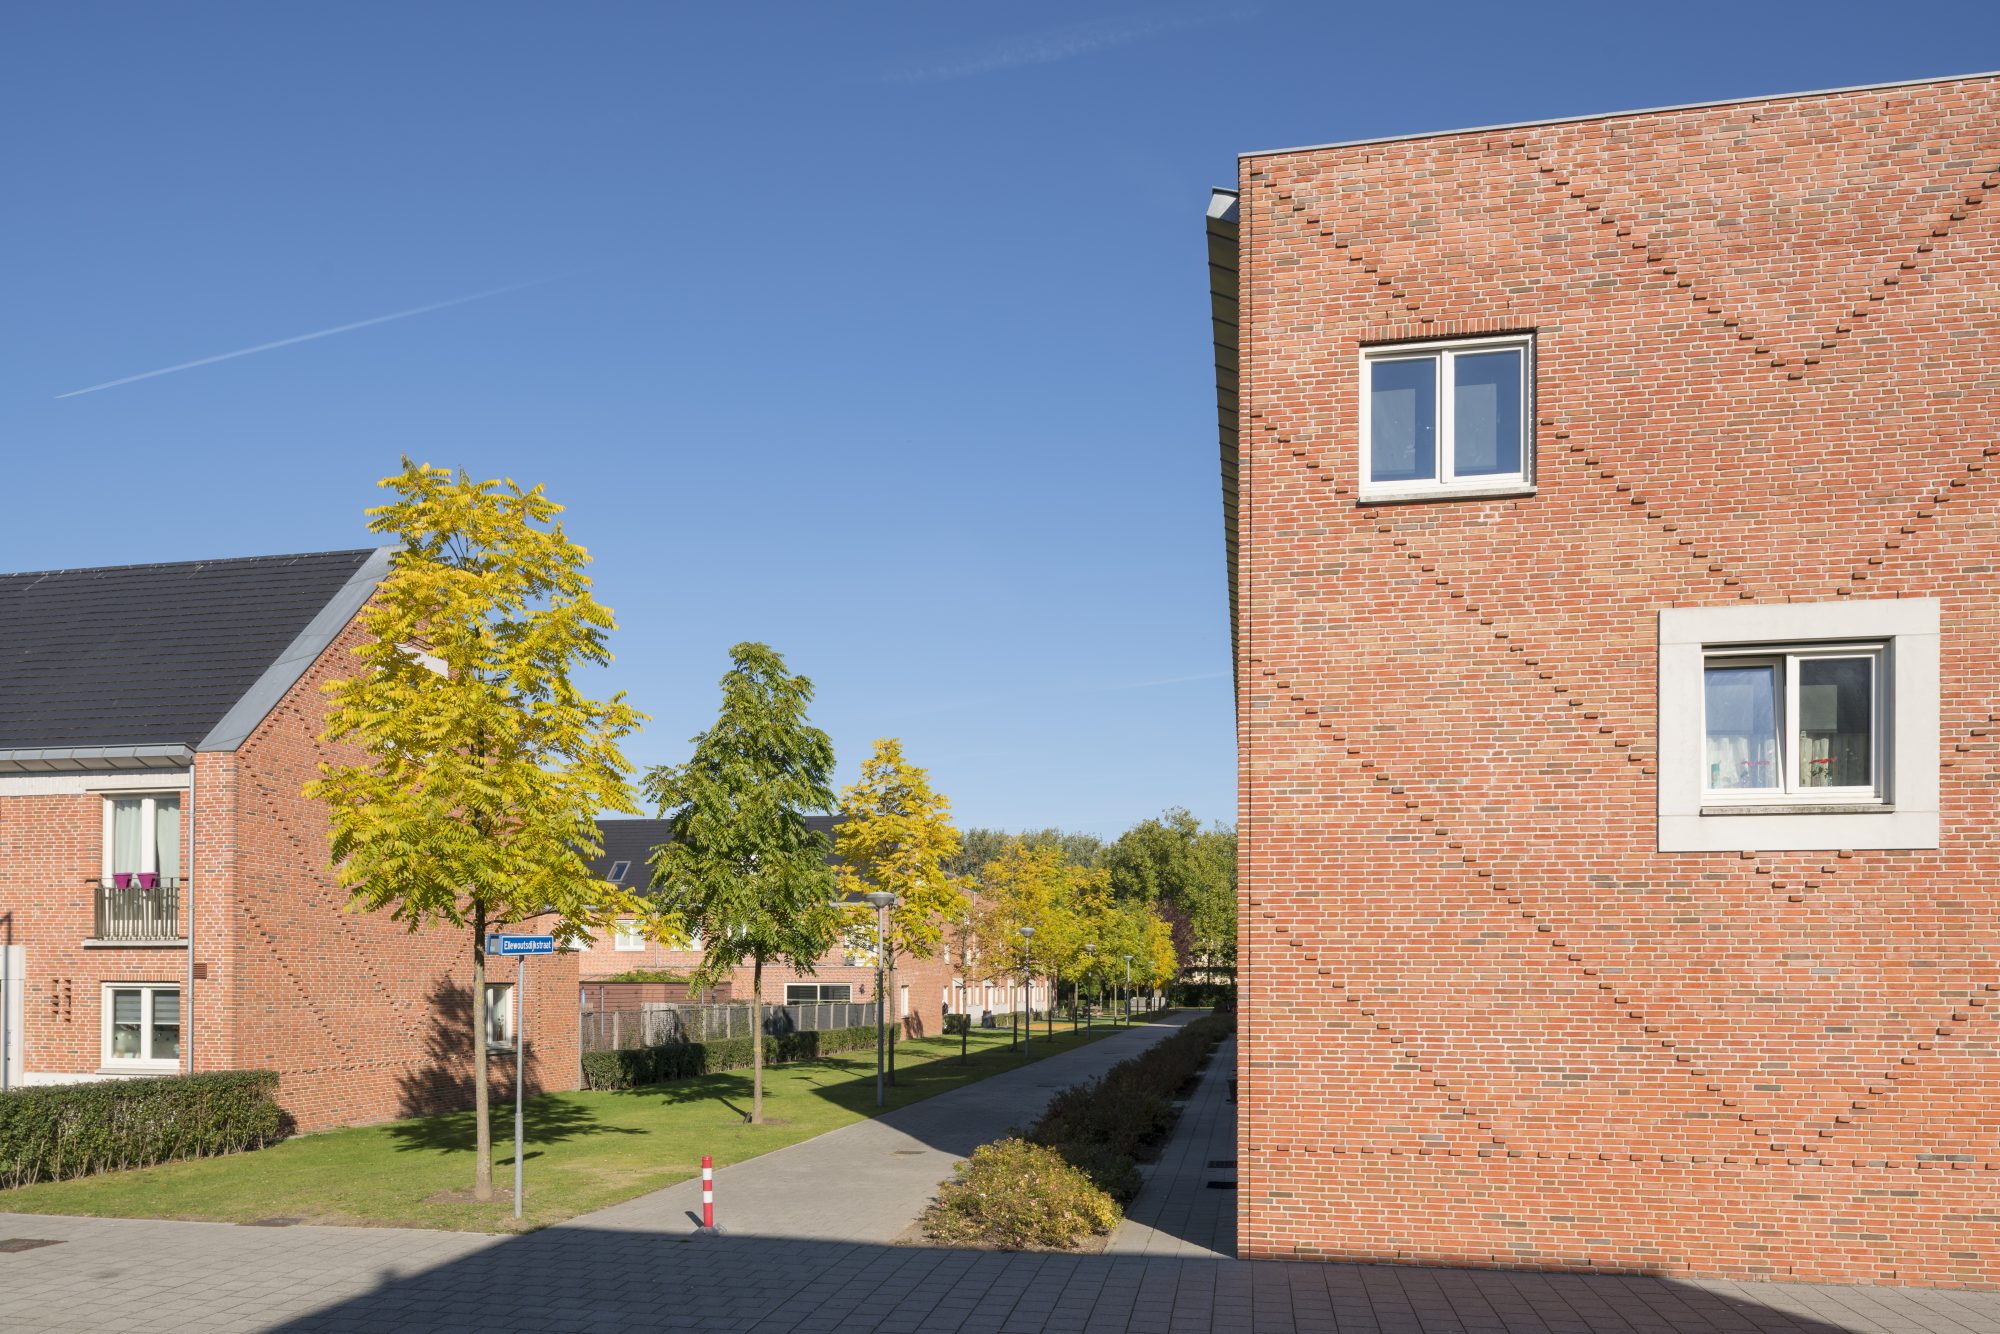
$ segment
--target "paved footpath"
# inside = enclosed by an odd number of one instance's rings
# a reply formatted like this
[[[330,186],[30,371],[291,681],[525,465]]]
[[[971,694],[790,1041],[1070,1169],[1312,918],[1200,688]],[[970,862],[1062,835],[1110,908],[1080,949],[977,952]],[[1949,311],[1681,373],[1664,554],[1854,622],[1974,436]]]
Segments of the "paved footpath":
[[[1107,1254],[1221,1259],[1235,1257],[1236,1122],[1234,1105],[1229,1101],[1229,1084],[1235,1072],[1235,1042],[1232,1038],[1218,1047],[1175,1127],[1174,1135],[1147,1173],[1145,1184],[1107,1248]]]
[[[1089,1077],[1167,1030],[1142,1028],[718,1172],[723,1236],[697,1236],[684,1212],[698,1196],[683,1185],[519,1238],[394,1229],[262,1228],[214,1224],[0,1215],[0,1331],[436,1331],[598,1334],[644,1330],[699,1330],[730,1334],[840,1334],[844,1332],[1219,1334],[1600,1334],[2000,1334],[2000,1294],[1796,1285],[1668,1282],[1654,1279],[1265,1262],[1162,1253],[1187,1241],[1214,1252],[1224,1205],[1204,1174],[1234,1110],[1226,1103],[1227,1059],[1213,1062],[1133,1218],[1114,1244],[1139,1251],[1095,1256],[1011,1255],[888,1244],[920,1210],[955,1154],[1028,1118],[1053,1087]],[[45,1239],[57,1245],[5,1252],[8,1238]]]

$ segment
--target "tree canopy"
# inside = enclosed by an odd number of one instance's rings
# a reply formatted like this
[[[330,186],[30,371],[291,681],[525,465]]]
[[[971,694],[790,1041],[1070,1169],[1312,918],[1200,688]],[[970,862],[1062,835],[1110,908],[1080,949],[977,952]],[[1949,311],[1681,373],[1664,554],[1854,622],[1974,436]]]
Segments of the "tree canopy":
[[[488,928],[552,912],[562,934],[583,933],[638,905],[625,890],[592,877],[589,862],[600,843],[595,817],[604,810],[637,813],[618,742],[643,719],[619,694],[603,701],[586,697],[571,679],[577,667],[609,663],[613,614],[591,595],[587,552],[569,539],[557,517],[563,509],[542,491],[405,460],[400,472],[381,481],[397,499],[368,511],[370,529],[400,543],[388,574],[359,618],[368,636],[356,649],[353,673],[330,683],[326,739],[359,749],[361,760],[323,766],[306,793],[328,807],[332,863],[356,910],[385,910],[412,931],[435,925],[470,928],[478,1199],[491,1198],[483,937]]]
[[[763,969],[777,960],[809,975],[839,935],[841,915],[833,903],[837,880],[827,861],[830,841],[805,818],[833,807],[833,749],[828,736],[805,717],[814,692],[809,678],[789,673],[781,656],[764,644],[745,642],[731,649],[731,667],[721,680],[722,702],[715,725],[692,739],[693,754],[685,763],[651,769],[644,781],[645,793],[669,822],[670,838],[651,855],[651,892],[659,929],[688,933],[699,939],[704,957],[693,978],[699,988],[713,988],[747,960],[753,968],[753,1002],[761,1015]],[[762,1022],[752,1024],[753,1078],[751,1122],[762,1121]]]

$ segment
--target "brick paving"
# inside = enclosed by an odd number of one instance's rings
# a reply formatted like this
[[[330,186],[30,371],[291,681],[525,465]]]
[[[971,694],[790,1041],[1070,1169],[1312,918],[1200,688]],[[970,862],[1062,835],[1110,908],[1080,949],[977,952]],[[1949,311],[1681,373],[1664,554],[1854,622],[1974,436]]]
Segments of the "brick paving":
[[[1032,1106],[1058,1074],[1081,1077],[1163,1031],[1127,1034],[821,1138],[718,1172],[718,1192],[738,1226],[718,1237],[694,1235],[684,1185],[526,1236],[507,1238],[401,1229],[265,1228],[200,1223],[0,1215],[0,1237],[46,1237],[59,1245],[0,1255],[0,1331],[200,1331],[204,1334],[399,1330],[595,1334],[645,1330],[696,1330],[730,1334],[945,1334],[1267,1334],[2000,1334],[2000,1292],[1671,1281],[1648,1278],[1241,1261],[1193,1254],[1015,1255],[887,1244],[921,1208],[942,1171],[888,1147],[899,1133],[949,1162],[952,1144],[985,1131],[984,1098],[997,1118]],[[1217,1249],[1218,1192],[1197,1185],[1228,1115],[1226,1054],[1211,1065],[1153,1179],[1156,1199],[1135,1201],[1133,1231],[1114,1243]],[[1191,1189],[1205,1191],[1201,1206],[1180,1207]]]

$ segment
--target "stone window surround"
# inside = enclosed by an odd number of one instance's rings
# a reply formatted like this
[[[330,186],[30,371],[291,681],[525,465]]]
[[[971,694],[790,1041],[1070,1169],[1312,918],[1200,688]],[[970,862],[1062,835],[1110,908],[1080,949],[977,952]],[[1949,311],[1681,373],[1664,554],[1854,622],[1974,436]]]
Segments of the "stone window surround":
[[[1659,696],[1658,849],[1663,852],[1823,851],[1937,848],[1939,837],[1940,602],[1930,597],[1668,609],[1659,612]],[[1702,744],[1703,649],[1721,645],[1845,642],[1857,640],[1884,641],[1889,669],[1886,760],[1888,785],[1883,804],[1836,811],[1808,808],[1791,811],[1703,809]]]

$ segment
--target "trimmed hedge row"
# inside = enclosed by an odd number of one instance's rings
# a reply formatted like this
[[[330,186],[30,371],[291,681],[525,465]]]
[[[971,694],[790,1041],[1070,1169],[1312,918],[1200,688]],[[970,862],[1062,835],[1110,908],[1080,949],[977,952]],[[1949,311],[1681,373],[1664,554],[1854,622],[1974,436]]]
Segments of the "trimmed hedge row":
[[[283,1136],[287,1120],[275,1100],[279,1076],[270,1071],[234,1071],[21,1088],[0,1093],[0,1188],[263,1147]]]
[[[752,1064],[752,1039],[746,1036],[699,1043],[668,1043],[655,1046],[583,1053],[582,1060],[584,1087],[594,1090],[621,1090],[747,1067]],[[807,1032],[765,1035],[765,1063],[769,1065],[808,1061],[844,1052],[874,1049],[877,1029],[870,1026]]]
[[[1098,1079],[1058,1092],[1026,1135],[1029,1140],[1055,1150],[1121,1203],[1134,1198],[1141,1183],[1135,1162],[1168,1134],[1176,1117],[1172,1099],[1193,1082],[1213,1049],[1234,1030],[1233,1017],[1213,1014],[1197,1020],[1114,1067]]]

